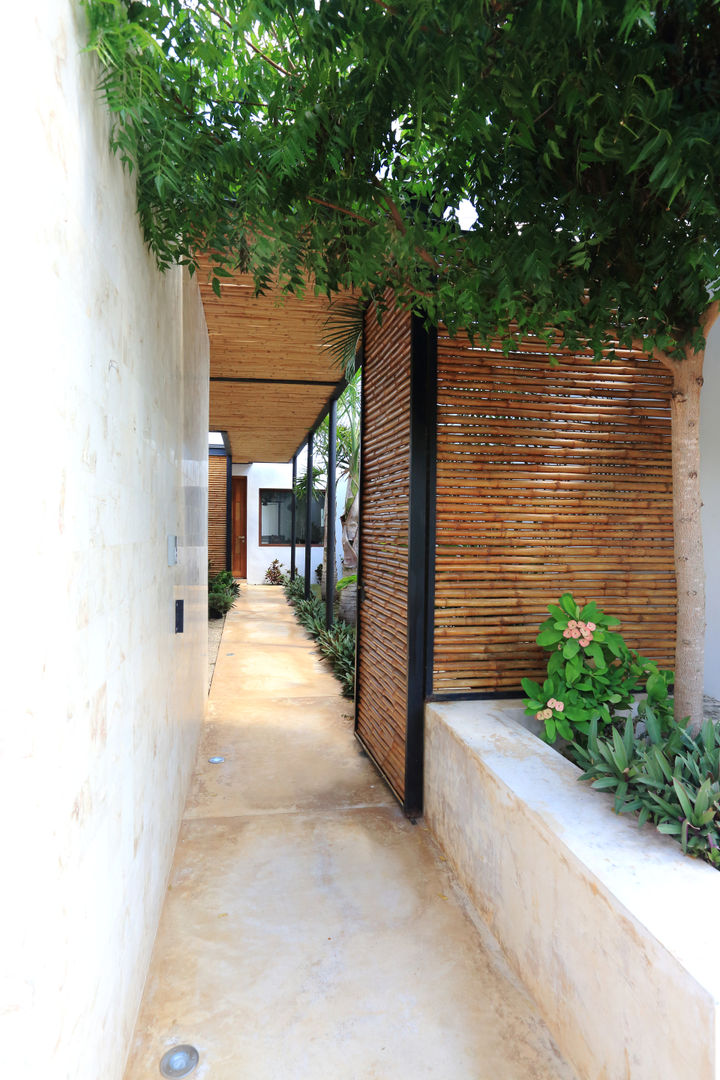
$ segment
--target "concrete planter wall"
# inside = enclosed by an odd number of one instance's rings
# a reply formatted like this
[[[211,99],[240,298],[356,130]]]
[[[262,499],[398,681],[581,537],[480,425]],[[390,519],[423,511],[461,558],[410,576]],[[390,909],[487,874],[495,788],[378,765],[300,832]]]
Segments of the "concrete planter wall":
[[[562,1053],[572,1062],[582,1080],[720,1080],[720,953],[716,922],[720,909],[720,872],[684,856],[673,841],[612,812],[612,800],[577,781],[579,770],[525,729],[517,701],[435,703],[426,708],[425,806],[428,824],[451,860],[462,883],[511,964],[541,1008]]]

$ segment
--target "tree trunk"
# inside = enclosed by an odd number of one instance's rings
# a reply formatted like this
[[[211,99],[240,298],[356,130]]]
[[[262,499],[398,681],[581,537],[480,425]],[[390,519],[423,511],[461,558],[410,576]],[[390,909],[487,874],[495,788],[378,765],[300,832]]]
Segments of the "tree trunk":
[[[359,528],[359,492],[357,490],[350,506],[341,517],[342,531],[342,558],[343,576],[357,572],[358,562]],[[357,583],[352,583],[345,586],[340,595],[339,614],[342,619],[352,625],[356,625],[357,617]]]
[[[688,346],[683,360],[672,362],[673,382],[671,407],[672,421],[672,461],[675,570],[677,587],[677,630],[675,672],[674,713],[676,721],[681,722],[690,717],[690,731],[698,731],[703,721],[705,614],[705,579],[701,519],[700,470],[700,401],[704,352],[695,352]]]

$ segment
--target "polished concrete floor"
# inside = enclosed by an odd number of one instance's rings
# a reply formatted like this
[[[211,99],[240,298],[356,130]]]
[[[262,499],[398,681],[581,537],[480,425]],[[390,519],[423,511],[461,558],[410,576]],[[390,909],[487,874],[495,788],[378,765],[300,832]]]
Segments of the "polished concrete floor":
[[[351,708],[277,588],[249,586],[227,619],[213,679],[209,711],[125,1080],[157,1080],[162,1053],[176,1044],[193,1044],[201,1055],[192,1080],[394,1080],[401,1076],[447,1080],[574,1080],[533,1006],[471,920],[442,857],[422,823],[408,822],[352,736]]]

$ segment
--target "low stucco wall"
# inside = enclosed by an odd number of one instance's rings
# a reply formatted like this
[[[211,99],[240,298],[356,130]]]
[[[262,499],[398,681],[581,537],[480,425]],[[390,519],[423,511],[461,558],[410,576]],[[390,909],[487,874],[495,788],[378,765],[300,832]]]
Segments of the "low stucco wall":
[[[521,725],[518,702],[461,702],[429,705],[426,710],[425,811],[428,824],[454,866],[464,888],[509,961],[539,1005],[559,1047],[584,1080],[719,1080],[720,980],[715,925],[720,903],[720,873],[684,856],[672,841],[613,813],[611,799],[578,782],[579,770]]]
[[[5,695],[0,762],[5,871],[0,999],[5,1070],[9,1076],[63,1080],[120,1080],[142,993],[206,703],[207,673],[207,483],[208,339],[197,286],[178,269],[160,275],[139,231],[133,182],[109,151],[107,116],[97,91],[98,72],[84,47],[83,8],[66,0],[40,0],[8,10],[0,52],[8,85],[22,87],[21,104],[8,110],[9,140],[22,148],[22,163],[5,173],[5,275],[3,338],[6,378],[3,397],[4,525],[2,536]],[[175,634],[175,599],[185,601],[185,633]],[[168,565],[168,535],[178,537],[178,563]]]

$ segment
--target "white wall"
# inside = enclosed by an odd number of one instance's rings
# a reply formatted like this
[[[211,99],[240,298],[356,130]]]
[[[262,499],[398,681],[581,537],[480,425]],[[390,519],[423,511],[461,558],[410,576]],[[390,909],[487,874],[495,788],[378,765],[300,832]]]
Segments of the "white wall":
[[[251,465],[233,465],[232,471],[234,476],[244,476],[248,477],[247,506],[247,579],[250,584],[260,584],[264,582],[265,573],[274,559],[278,559],[287,573],[290,569],[291,546],[259,546],[259,492],[261,488],[273,488],[290,489],[292,485],[292,463],[255,463]],[[321,545],[311,547],[312,582],[316,583],[315,569],[323,560],[323,550]],[[338,577],[341,572],[341,527],[336,522],[336,556]],[[305,545],[298,545],[296,549],[296,562],[298,573],[304,574]],[[306,468],[306,451],[298,456],[297,472],[302,476]],[[343,496],[344,486],[342,482],[338,486],[338,506]]]
[[[159,275],[138,231],[133,184],[108,152],[108,130],[91,59],[80,52],[85,42],[80,7],[68,0],[38,0],[6,10],[0,67],[6,80],[6,139],[14,148],[4,163],[3,405],[4,523],[2,533],[5,699],[3,713],[0,788],[4,838],[0,1006],[4,1066],[9,1076],[63,1080],[120,1080],[149,961],[206,700],[207,648],[206,634],[208,339],[197,288],[177,271]],[[174,599],[185,600],[185,633],[174,634]],[[168,567],[167,534],[179,535],[179,563]]]
[[[706,577],[706,636],[705,691],[720,699],[720,325],[718,321],[711,331],[707,343],[701,404],[701,490],[703,502],[703,531]]]

